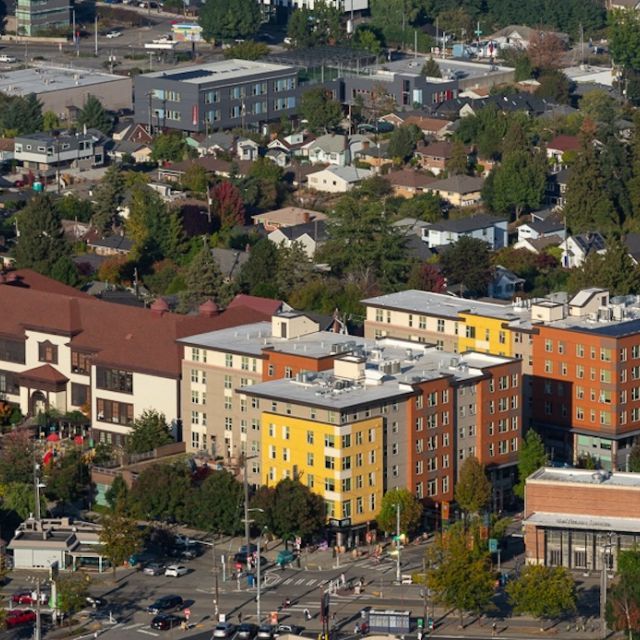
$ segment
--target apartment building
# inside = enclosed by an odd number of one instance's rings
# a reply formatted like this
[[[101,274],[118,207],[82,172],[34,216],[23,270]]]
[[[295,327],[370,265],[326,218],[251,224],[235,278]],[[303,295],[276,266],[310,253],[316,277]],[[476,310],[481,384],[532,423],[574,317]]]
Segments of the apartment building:
[[[211,313],[208,305],[203,305],[200,315],[187,316],[170,313],[165,302],[159,298],[149,310],[113,304],[100,300],[29,270],[23,270],[0,275],[0,391],[3,399],[19,407],[24,415],[31,416],[53,409],[61,413],[78,410],[91,418],[90,436],[95,440],[121,445],[130,431],[131,422],[146,409],[155,409],[165,414],[177,434],[181,415],[179,398],[182,352],[175,340],[196,331],[226,327],[248,322],[250,315],[246,308],[240,307],[218,314]]]

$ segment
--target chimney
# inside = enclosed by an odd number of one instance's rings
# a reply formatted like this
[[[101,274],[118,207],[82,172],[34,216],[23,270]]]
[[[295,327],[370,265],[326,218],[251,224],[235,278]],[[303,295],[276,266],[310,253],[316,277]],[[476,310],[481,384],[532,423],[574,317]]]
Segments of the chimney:
[[[311,219],[311,215],[310,212],[306,211],[304,211],[303,216],[304,223],[309,223]]]
[[[161,318],[165,313],[169,312],[169,307],[166,301],[162,298],[158,297],[152,304],[150,307],[151,313]]]
[[[219,313],[219,308],[213,300],[209,299],[199,306],[198,310],[201,317],[209,317],[209,318],[217,316]]]

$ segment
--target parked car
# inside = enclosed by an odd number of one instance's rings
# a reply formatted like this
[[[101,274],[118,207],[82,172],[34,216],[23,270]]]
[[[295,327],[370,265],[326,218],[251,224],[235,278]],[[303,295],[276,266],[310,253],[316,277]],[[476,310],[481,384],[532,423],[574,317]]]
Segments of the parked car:
[[[218,623],[214,629],[212,638],[225,639],[231,638],[234,635],[236,628],[234,624],[227,622]]]
[[[185,575],[189,572],[188,568],[182,565],[173,564],[175,565],[170,565],[166,567],[164,574],[166,576],[175,577],[179,577]]]
[[[253,640],[258,632],[258,626],[254,624],[248,623],[241,623],[237,628],[237,636],[238,640]]]
[[[267,624],[263,624],[258,628],[257,637],[258,640],[272,640],[274,636],[274,626]]]
[[[0,54],[0,63],[14,63],[18,60],[15,57],[7,55],[8,54]]]
[[[245,554],[249,553],[252,554],[256,552],[257,552],[257,545],[253,544],[248,544],[250,545],[243,544],[240,548],[238,553],[247,555]]]
[[[24,604],[28,605],[37,604],[37,599],[36,592],[24,591],[13,594],[11,599],[12,603],[17,604]],[[40,603],[43,604],[47,603],[50,597],[49,593],[41,592],[40,595]]]
[[[178,546],[184,546],[197,545],[198,541],[181,534],[176,534],[174,541],[174,544]]]
[[[86,604],[94,608],[100,608],[105,607],[107,603],[106,599],[101,597],[95,596],[86,596]]]
[[[164,595],[158,599],[146,609],[148,613],[158,614],[162,612],[167,612],[172,610],[176,610],[181,608],[183,604],[183,599],[180,595]]]
[[[163,630],[170,630],[181,625],[186,620],[184,617],[173,614],[159,614],[153,618],[150,625],[152,629]]]
[[[247,565],[247,554],[243,552],[239,552],[234,555],[234,563],[237,565],[242,565],[243,567]],[[264,555],[260,555],[260,563],[261,567],[268,563],[268,559]]]
[[[36,615],[34,611],[30,610],[11,610],[6,613],[5,624],[7,628],[12,628],[24,624],[36,621]]]
[[[278,554],[276,560],[276,565],[283,566],[289,564],[295,560],[295,555],[293,551],[287,550],[281,550]]]
[[[275,638],[280,635],[287,634],[299,635],[303,628],[303,627],[297,625],[291,624],[279,624],[276,628],[274,635]]]
[[[106,38],[108,39],[112,39],[120,37],[122,34],[122,32],[117,30],[112,30],[106,34]]]
[[[153,562],[148,564],[144,567],[143,572],[146,575],[150,575],[154,576],[159,575],[163,575],[165,571],[165,565],[161,563]]]

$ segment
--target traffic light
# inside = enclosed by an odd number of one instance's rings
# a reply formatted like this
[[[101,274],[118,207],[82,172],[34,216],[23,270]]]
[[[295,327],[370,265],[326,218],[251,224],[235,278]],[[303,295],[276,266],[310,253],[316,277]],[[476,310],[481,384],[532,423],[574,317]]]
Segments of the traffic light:
[[[417,626],[420,630],[421,629],[424,627],[424,619],[422,618],[418,618],[417,621]]]
[[[434,629],[435,624],[434,623],[434,619],[431,617],[429,617],[427,621],[429,631],[433,631]]]

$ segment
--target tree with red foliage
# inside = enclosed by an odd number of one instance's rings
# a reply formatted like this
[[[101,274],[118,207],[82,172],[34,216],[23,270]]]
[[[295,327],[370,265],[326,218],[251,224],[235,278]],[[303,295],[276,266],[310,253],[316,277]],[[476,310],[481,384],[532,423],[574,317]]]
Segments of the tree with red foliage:
[[[532,67],[540,72],[540,71],[559,68],[562,62],[565,46],[561,39],[555,33],[538,30],[533,32],[530,38],[527,53]]]
[[[226,180],[217,184],[212,188],[210,193],[212,204],[212,211],[219,219],[221,230],[227,231],[236,226],[242,226],[245,221],[245,210],[242,196],[239,190],[232,182]]]
[[[437,293],[442,293],[446,291],[446,281],[440,270],[436,265],[425,262],[425,263],[415,265],[411,272],[408,283],[410,288]]]

